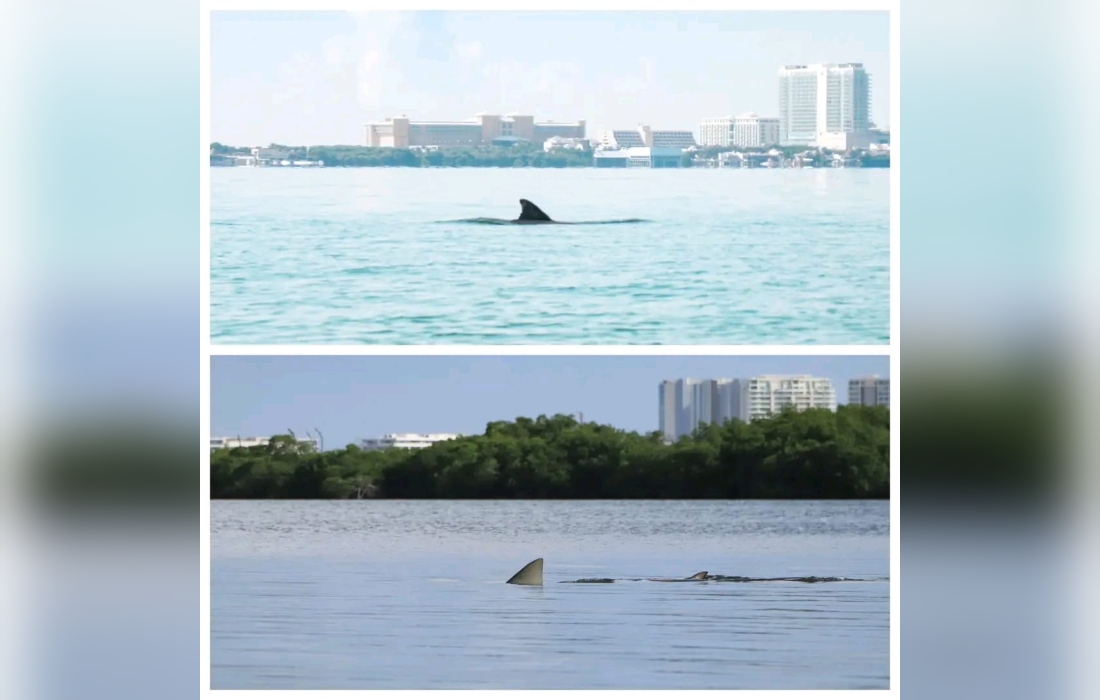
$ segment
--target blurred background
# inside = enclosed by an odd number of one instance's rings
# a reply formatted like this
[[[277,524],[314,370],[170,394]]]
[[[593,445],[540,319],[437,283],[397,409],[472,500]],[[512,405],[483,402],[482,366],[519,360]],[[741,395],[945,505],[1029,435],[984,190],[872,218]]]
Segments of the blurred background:
[[[2,466],[3,616],[3,698],[192,698],[199,690],[200,299],[199,118],[199,13],[195,3],[110,0],[105,4],[15,1],[0,28],[6,145],[0,279],[4,357]],[[901,372],[894,389],[904,409],[902,511],[901,689],[905,698],[1097,698],[1098,567],[1097,334],[1096,151],[1096,61],[1085,2],[930,1],[906,5],[902,16],[901,115],[892,126],[902,175]]]

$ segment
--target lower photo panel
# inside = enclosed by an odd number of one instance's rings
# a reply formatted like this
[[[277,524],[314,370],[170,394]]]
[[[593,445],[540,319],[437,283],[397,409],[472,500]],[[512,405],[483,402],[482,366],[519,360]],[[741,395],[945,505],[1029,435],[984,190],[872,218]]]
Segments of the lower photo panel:
[[[890,687],[890,385],[888,356],[462,356],[214,356],[211,361],[210,482],[211,684],[218,689],[886,689]]]

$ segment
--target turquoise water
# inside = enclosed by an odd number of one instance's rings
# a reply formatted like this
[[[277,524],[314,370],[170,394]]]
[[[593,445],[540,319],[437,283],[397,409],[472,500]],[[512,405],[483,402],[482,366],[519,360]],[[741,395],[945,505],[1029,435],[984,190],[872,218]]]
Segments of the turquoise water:
[[[211,507],[211,682],[214,689],[541,688],[884,689],[890,686],[889,502],[722,501],[363,501],[213,501]],[[621,580],[639,577],[684,577],[704,570],[724,576],[861,578],[866,580],[821,583],[771,582],[660,582]],[[511,586],[504,582],[535,557],[544,557],[544,586]],[[609,584],[561,583],[589,577],[621,579]]]
[[[211,337],[216,344],[876,344],[889,342],[889,170],[763,170],[343,169],[212,168],[211,174]],[[594,224],[517,226],[476,225],[468,219],[510,219],[518,216],[520,197],[530,199],[554,219]]]

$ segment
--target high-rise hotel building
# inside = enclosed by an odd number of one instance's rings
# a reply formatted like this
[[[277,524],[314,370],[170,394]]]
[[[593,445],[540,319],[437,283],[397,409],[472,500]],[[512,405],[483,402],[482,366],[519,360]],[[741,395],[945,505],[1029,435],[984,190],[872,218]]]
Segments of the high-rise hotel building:
[[[788,65],[779,69],[779,118],[780,142],[784,145],[815,145],[825,134],[857,133],[864,134],[869,131],[870,79],[861,62],[860,63]]]

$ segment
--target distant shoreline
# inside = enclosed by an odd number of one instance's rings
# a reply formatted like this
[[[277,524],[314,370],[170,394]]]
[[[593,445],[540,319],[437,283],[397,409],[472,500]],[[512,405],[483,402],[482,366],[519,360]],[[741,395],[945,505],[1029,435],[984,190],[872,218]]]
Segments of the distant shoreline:
[[[385,167],[422,168],[518,168],[677,169],[690,168],[723,169],[727,168],[748,169],[890,168],[889,149],[836,151],[798,146],[781,146],[766,148],[708,147],[682,152],[680,157],[654,155],[652,162],[630,163],[635,158],[606,156],[607,151],[562,148],[547,150],[531,145],[480,147],[385,148],[352,146],[323,146],[295,147],[273,144],[269,147],[235,147],[213,142],[210,148],[210,167],[285,167],[362,168]]]
[[[286,166],[276,165],[254,166],[210,165],[211,168],[231,168],[282,169],[302,169],[308,167],[330,169],[369,169],[380,168],[403,169],[587,169],[610,170],[683,170],[687,169],[702,170],[736,169],[741,170],[780,170],[803,169],[890,169],[889,161],[883,164],[838,166],[826,165],[794,165],[772,166],[717,166],[697,165],[674,167],[636,167],[632,168],[610,167],[601,167],[593,165],[571,165],[567,166],[547,165],[526,165],[522,166],[508,165],[356,165]]]

